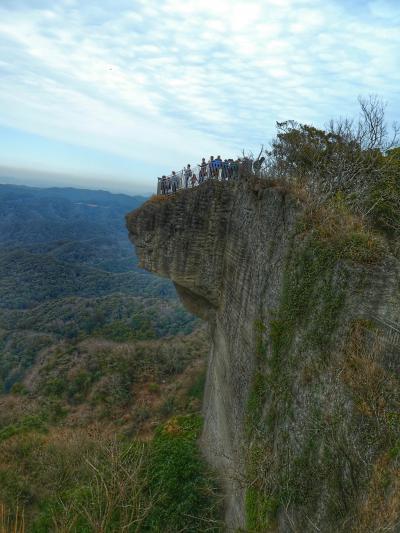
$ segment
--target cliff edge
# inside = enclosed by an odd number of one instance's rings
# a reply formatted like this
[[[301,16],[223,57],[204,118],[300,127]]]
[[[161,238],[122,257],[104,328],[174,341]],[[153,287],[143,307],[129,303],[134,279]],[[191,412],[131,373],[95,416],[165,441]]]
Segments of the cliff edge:
[[[266,531],[373,531],[382,526],[393,532],[400,518],[400,482],[399,389],[400,347],[399,263],[384,237],[365,227],[340,205],[311,209],[293,191],[252,178],[238,182],[208,181],[195,189],[183,190],[170,197],[155,197],[127,216],[129,234],[144,268],[172,280],[186,308],[208,322],[212,344],[205,391],[202,448],[211,465],[220,473],[226,499],[226,523],[229,530]]]

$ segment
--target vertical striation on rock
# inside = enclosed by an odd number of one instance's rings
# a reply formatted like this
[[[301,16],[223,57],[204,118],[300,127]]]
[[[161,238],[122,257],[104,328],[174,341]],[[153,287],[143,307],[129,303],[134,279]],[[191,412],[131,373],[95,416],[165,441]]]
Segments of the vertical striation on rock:
[[[310,254],[309,239],[299,225],[304,212],[301,203],[285,191],[256,180],[237,182],[209,181],[192,190],[183,190],[170,197],[155,197],[127,216],[127,226],[143,268],[173,280],[185,307],[208,322],[212,344],[205,391],[202,448],[210,463],[220,472],[226,496],[226,521],[229,528],[247,528],[254,531],[314,531],[351,531],[368,499],[373,469],[379,455],[378,444],[368,442],[354,382],[354,365],[363,364],[362,355],[349,354],[347,339],[357,324],[362,324],[369,335],[367,345],[380,338],[380,351],[374,364],[390,372],[396,371],[400,330],[399,289],[399,270],[397,260],[388,257],[376,265],[356,265],[345,259],[332,261],[322,246]],[[334,427],[343,440],[343,454],[338,444],[337,457],[330,458],[334,444],[329,429]],[[257,457],[256,475],[249,466],[252,457]],[[362,472],[364,458],[357,459],[356,454],[370,457]],[[249,409],[254,419],[249,425]]]
[[[282,193],[274,189],[255,189],[251,187],[210,181],[194,190],[181,191],[173,197],[149,202],[126,218],[131,239],[135,246],[143,268],[169,278],[173,281],[184,304],[191,311],[209,323],[212,343],[207,376],[204,406],[205,423],[202,440],[203,450],[211,464],[223,474],[225,491],[227,495],[227,523],[237,527],[244,524],[244,493],[242,482],[244,476],[244,429],[246,405],[255,363],[254,322],[259,315],[263,300],[268,300],[272,308],[278,304],[283,265],[289,238],[298,207]]]

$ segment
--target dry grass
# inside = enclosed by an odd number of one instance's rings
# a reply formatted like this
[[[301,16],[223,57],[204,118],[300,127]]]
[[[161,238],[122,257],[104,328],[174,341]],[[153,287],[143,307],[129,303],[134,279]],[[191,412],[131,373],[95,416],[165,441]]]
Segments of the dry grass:
[[[274,179],[266,180],[268,186],[272,188],[281,192],[285,197],[286,195],[290,196],[305,206],[311,205],[312,199],[310,194],[308,190],[300,183],[287,180],[280,178],[282,179]]]
[[[8,394],[0,397],[0,429],[15,422],[25,416],[37,413],[38,409],[38,401],[35,399],[30,397]]]
[[[148,199],[145,205],[151,204],[155,204],[162,203],[168,200],[174,196],[172,195],[159,195],[155,194],[154,196],[153,194],[149,200]]]
[[[25,533],[25,528],[24,509],[17,506],[15,512],[12,513],[7,510],[6,506],[2,503],[0,503],[0,533]]]
[[[356,533],[391,532],[398,531],[400,526],[400,465],[396,447],[399,443],[399,428],[400,400],[399,396],[400,384],[396,375],[382,367],[380,363],[384,354],[385,343],[370,327],[359,320],[353,325],[345,351],[345,363],[341,375],[343,380],[350,389],[358,414],[363,418],[368,429],[369,440],[374,444],[374,452],[369,457],[363,456],[364,468],[366,472],[371,472],[363,500],[359,504],[355,526],[352,531]]]
[[[30,491],[38,501],[48,502],[46,527],[53,524],[49,530],[65,533],[89,528],[94,532],[103,533],[114,529],[120,531],[140,531],[140,526],[155,502],[155,495],[149,496],[146,492],[148,477],[146,461],[147,449],[145,445],[140,443],[124,444],[113,435],[106,435],[100,425],[85,429],[59,428],[44,436],[25,435],[12,437],[2,444],[2,471],[15,469],[20,479],[29,484]],[[7,511],[4,505],[0,507],[0,533],[24,533],[24,513],[17,504]],[[31,523],[37,511],[26,508],[26,524]]]
[[[318,239],[321,244],[328,246],[334,250],[338,259],[348,259],[357,263],[368,264],[373,264],[382,260],[385,252],[385,241],[383,237],[372,230],[366,217],[351,211],[342,197],[338,196],[329,203],[322,205],[308,203],[302,230],[306,232],[312,231]]]
[[[143,445],[125,450],[121,449],[121,445],[114,439],[105,438],[99,433],[95,436],[96,446],[101,445],[96,454],[87,449],[81,456],[82,466],[87,472],[88,479],[85,498],[62,502],[62,512],[54,516],[55,531],[73,531],[82,519],[89,524],[92,530],[101,533],[108,531],[113,527],[115,519],[115,513],[118,512],[118,526],[119,530],[139,531],[141,524],[155,502],[147,499],[144,493],[147,480],[143,470],[145,455],[145,449]]]
[[[375,463],[365,499],[360,507],[358,515],[359,517],[358,522],[354,528],[352,533],[361,533],[394,532],[399,531],[400,523],[400,468],[393,463],[388,454],[383,454]]]
[[[346,358],[342,376],[343,381],[350,387],[357,408],[362,415],[374,418],[378,426],[384,429],[390,424],[390,419],[393,412],[398,412],[400,408],[399,401],[399,391],[400,385],[398,380],[394,374],[384,369],[380,364],[384,349],[384,343],[380,337],[366,328],[362,321],[354,322],[345,351]]]

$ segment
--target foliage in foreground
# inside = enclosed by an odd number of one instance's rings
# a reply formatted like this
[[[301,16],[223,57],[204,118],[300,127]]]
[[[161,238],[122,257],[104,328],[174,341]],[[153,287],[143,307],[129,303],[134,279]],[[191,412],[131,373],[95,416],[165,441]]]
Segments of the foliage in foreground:
[[[198,414],[173,418],[159,429],[153,442],[143,443],[109,436],[99,426],[90,430],[60,429],[47,434],[34,431],[11,435],[0,444],[0,488],[1,516],[5,524],[18,524],[17,532],[46,533],[52,531],[66,531],[78,533],[160,531],[219,531],[219,506],[215,483],[200,455],[197,444],[201,421]]]
[[[151,475],[150,480],[151,493],[159,495],[158,502],[149,516],[147,522],[148,531],[218,531],[218,500],[216,496],[216,487],[205,467],[196,442],[201,430],[201,417],[187,416],[173,418],[158,430],[152,445],[150,464]]]

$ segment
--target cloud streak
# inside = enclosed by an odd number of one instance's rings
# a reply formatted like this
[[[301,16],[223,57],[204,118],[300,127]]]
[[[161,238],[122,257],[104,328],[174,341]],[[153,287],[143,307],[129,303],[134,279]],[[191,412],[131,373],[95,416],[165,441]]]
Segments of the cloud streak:
[[[235,154],[242,148],[255,148],[272,135],[275,121],[291,118],[322,125],[333,115],[354,113],[357,95],[376,93],[388,101],[390,118],[400,119],[400,9],[396,1],[378,0],[369,2],[306,0],[158,0],[85,0],[60,0],[56,3],[46,0],[3,0],[0,11],[0,123],[51,138],[106,151],[147,165],[149,177],[157,157],[168,167],[212,153]]]

